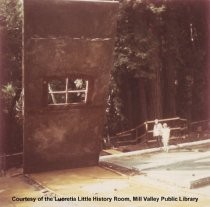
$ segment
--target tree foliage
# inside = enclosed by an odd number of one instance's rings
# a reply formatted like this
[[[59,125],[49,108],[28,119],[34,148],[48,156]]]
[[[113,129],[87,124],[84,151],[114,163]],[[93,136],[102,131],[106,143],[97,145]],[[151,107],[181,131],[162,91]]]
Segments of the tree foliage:
[[[194,0],[190,1],[180,1],[164,0],[160,1],[142,0],[121,0],[120,4],[115,51],[115,64],[111,76],[110,93],[108,102],[107,117],[107,121],[111,133],[131,127],[128,123],[137,116],[135,125],[139,124],[140,120],[155,118],[155,114],[163,117],[178,116],[185,117],[189,119],[201,119],[205,118],[206,102],[205,98],[207,91],[206,66],[207,62],[207,50],[206,46],[207,40],[207,12],[206,7],[207,1],[203,0],[199,1]],[[134,107],[135,103],[144,98],[143,96],[134,91],[144,90],[145,101],[143,105],[139,104],[141,108],[147,112],[143,119],[137,118],[142,116],[142,110]],[[135,109],[134,115],[129,118],[129,112],[125,109],[129,107]],[[143,82],[140,87],[136,87],[134,83],[135,81]],[[157,113],[156,103],[161,104],[161,110]],[[126,95],[127,93],[133,94],[130,101]],[[129,87],[125,87],[126,83]]]
[[[106,125],[107,133],[114,133],[134,126],[148,119],[153,119],[159,117],[181,116],[193,120],[204,119],[207,108],[207,100],[205,99],[207,92],[207,42],[208,38],[207,25],[207,0],[192,0],[188,1],[162,0],[157,1],[153,0],[120,0],[120,7],[117,28],[114,69],[111,72],[111,79],[107,110],[107,123]],[[7,108],[10,117],[14,117],[14,106],[20,95],[21,88],[22,34],[22,4],[21,0],[0,0],[0,20],[6,31],[6,43],[4,49],[5,62],[3,71],[4,79],[3,87],[1,86]]]
[[[11,106],[16,100],[14,102],[13,98],[17,98],[17,93],[19,94],[21,90],[22,74],[21,70],[22,62],[22,20],[23,16],[22,5],[22,1],[20,0],[15,1],[11,0],[0,0],[0,11],[1,25],[4,29],[5,34],[3,39],[4,43],[3,52],[4,56],[3,61],[4,59],[3,67],[1,72],[4,78],[2,87],[3,97],[7,97],[5,107],[10,108],[10,109],[15,107]],[[12,88],[16,95],[9,93],[11,92],[5,89]],[[10,100],[10,105],[8,102],[9,98]],[[11,95],[10,98],[8,96]]]
[[[18,151],[22,142],[21,140],[22,128],[20,124],[16,118],[18,114],[16,110],[16,104],[19,100],[22,88],[22,21],[23,17],[22,2],[21,0],[0,0],[0,18],[1,36],[0,36],[2,44],[1,51],[2,55],[1,59],[2,61],[0,70],[1,80],[0,90],[1,96],[1,101],[3,108],[1,111],[1,115],[4,123],[3,134],[5,142],[5,147],[3,148],[7,151]]]

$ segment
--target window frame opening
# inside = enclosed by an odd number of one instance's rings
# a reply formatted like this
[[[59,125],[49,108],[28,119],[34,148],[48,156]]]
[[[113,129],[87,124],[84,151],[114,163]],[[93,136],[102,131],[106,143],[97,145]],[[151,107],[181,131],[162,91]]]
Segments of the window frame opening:
[[[49,108],[61,108],[69,106],[83,106],[88,104],[90,99],[90,96],[91,86],[93,83],[93,79],[90,77],[83,75],[67,75],[69,76],[65,76],[59,77],[57,76],[45,78],[43,82],[44,84],[44,105],[48,107]],[[52,81],[57,81],[61,82],[64,81],[63,86],[65,85],[65,88],[59,89],[53,89],[51,85],[50,84],[54,82]],[[78,81],[76,80],[80,80],[82,81],[82,85],[84,84],[84,86],[79,86],[77,88],[75,81]],[[60,95],[60,99],[62,94],[63,96],[63,100],[61,101],[57,101],[55,95]],[[72,89],[70,87],[70,80],[72,84],[72,80],[73,81],[76,88]],[[71,101],[71,96],[74,95],[73,97],[77,97],[79,101]],[[51,99],[51,103],[49,103],[49,99]]]

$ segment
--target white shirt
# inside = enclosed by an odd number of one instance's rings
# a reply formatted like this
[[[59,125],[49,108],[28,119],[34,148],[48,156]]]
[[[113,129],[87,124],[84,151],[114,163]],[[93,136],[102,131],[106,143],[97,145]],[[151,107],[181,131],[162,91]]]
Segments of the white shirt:
[[[162,124],[160,123],[156,124],[155,123],[153,130],[153,136],[161,136],[162,134]]]
[[[167,128],[162,128],[162,137],[163,141],[168,141],[170,136],[170,128],[166,127]]]

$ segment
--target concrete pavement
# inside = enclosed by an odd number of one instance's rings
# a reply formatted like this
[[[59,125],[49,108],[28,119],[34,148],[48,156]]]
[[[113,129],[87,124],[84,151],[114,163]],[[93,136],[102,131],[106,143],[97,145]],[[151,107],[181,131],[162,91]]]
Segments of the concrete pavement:
[[[206,185],[210,185],[210,140],[201,141],[192,143],[186,143],[181,145],[175,146],[170,146],[170,150],[169,153],[163,152],[161,148],[150,149],[142,151],[138,151],[129,153],[119,154],[108,156],[101,157],[101,161],[106,163],[118,165],[128,169],[133,169],[137,170],[141,173],[145,174],[151,178],[171,185],[186,188],[196,188],[201,187]],[[201,192],[204,189],[197,189]],[[209,196],[210,194],[210,187],[209,189]]]
[[[1,189],[0,198],[0,206],[3,207],[77,207],[108,207],[106,206],[115,207],[169,207],[181,207],[185,206],[194,207],[209,207],[210,200],[209,196],[201,195],[196,192],[186,190],[155,181],[144,175],[128,176],[123,175],[98,167],[91,167],[87,168],[70,170],[49,172],[30,175],[33,180],[38,181],[30,184],[30,180],[24,179],[23,176],[0,178]],[[19,200],[25,198],[36,198],[35,202],[31,201],[11,201],[14,197]],[[44,188],[37,189],[37,183],[41,185]],[[196,200],[187,201],[182,199],[198,199]],[[65,199],[69,199],[69,201],[61,201],[60,198]],[[2,179],[4,179],[4,186],[2,186]],[[41,201],[42,197],[48,200]]]
[[[208,174],[209,170],[209,150],[207,141],[204,146],[195,144],[195,146],[173,149],[168,154],[156,149],[155,153],[151,151],[146,153],[136,152],[132,155],[128,153],[117,154],[114,156],[107,156],[101,157],[101,161],[119,166],[119,168],[106,168],[99,166],[41,173],[26,175],[8,172],[6,177],[0,177],[0,207],[87,207],[145,207],[183,207],[187,206],[192,207],[210,207],[210,190],[209,186],[195,189],[191,189],[186,185],[194,178],[199,179]],[[118,169],[123,167],[131,171],[139,170],[139,172],[132,175]]]

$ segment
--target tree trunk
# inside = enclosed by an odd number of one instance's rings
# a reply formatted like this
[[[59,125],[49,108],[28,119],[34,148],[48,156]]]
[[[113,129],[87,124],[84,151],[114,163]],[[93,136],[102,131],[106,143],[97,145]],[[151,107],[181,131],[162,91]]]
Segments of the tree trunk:
[[[122,91],[124,99],[124,112],[125,116],[127,119],[127,126],[129,129],[133,127],[133,115],[132,111],[133,107],[132,100],[132,88],[131,86],[132,82],[129,77],[128,79],[127,77],[127,80],[125,77],[124,82],[123,86],[124,84],[124,86]]]
[[[157,68],[156,71],[155,86],[155,91],[154,89],[155,93],[155,118],[160,118],[158,119],[162,118],[162,96],[161,87],[162,89],[161,84],[161,73],[160,68]]]
[[[140,78],[138,82],[139,94],[139,111],[138,109],[139,113],[138,115],[139,119],[139,124],[144,122],[148,119],[147,110],[146,92],[145,91],[145,80],[142,78]]]

